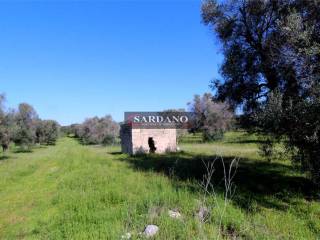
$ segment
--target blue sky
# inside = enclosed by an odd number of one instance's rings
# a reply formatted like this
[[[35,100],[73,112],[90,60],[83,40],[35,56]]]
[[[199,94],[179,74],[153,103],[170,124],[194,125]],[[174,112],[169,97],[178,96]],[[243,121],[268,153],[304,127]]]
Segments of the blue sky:
[[[0,2],[0,92],[5,92],[7,99],[7,106],[15,107],[21,102],[26,102],[34,106],[40,117],[44,119],[54,119],[63,125],[83,121],[86,117],[99,116],[110,114],[118,121],[123,120],[123,111],[158,111],[171,108],[183,108],[192,99],[194,94],[201,94],[210,90],[209,83],[211,79],[219,77],[218,70],[222,57],[212,32],[201,23],[200,10],[201,1],[99,1],[77,2],[50,1],[46,2]]]

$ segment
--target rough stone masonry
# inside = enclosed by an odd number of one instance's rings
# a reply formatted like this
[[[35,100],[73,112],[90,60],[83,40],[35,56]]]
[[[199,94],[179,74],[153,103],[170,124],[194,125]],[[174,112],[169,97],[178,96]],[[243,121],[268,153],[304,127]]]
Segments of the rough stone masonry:
[[[174,128],[145,129],[143,128],[133,128],[127,124],[123,124],[121,127],[121,134],[120,132],[121,140],[121,148],[123,153],[133,154],[144,153],[156,153],[175,152],[177,148],[176,137],[176,129]]]

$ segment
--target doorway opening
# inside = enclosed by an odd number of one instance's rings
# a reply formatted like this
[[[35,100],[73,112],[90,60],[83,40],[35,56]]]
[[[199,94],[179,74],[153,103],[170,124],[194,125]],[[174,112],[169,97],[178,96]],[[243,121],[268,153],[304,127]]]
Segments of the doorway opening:
[[[149,153],[155,153],[156,150],[155,143],[152,137],[149,137],[148,140],[149,149]]]

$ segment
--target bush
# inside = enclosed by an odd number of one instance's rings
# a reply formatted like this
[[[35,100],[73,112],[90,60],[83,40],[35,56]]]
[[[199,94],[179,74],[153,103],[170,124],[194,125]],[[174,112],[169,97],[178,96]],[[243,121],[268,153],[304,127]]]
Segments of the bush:
[[[315,183],[320,183],[320,114],[320,90],[319,94],[311,95],[311,97],[307,99],[298,99],[287,101],[285,101],[282,94],[278,91],[274,91],[269,94],[269,101],[266,103],[261,105],[259,111],[252,115],[251,123],[254,128],[254,130],[270,137],[277,141],[283,141],[288,151],[292,154],[294,163],[299,164],[302,168],[308,172]]]
[[[39,120],[37,121],[36,134],[37,143],[49,145],[54,145],[59,135],[59,125],[56,121],[52,120]]]
[[[79,137],[84,144],[110,144],[115,142],[116,137],[120,136],[119,135],[119,128],[120,130],[119,124],[114,121],[110,115],[101,118],[95,117],[86,119],[81,125],[76,126],[75,132],[77,137]]]

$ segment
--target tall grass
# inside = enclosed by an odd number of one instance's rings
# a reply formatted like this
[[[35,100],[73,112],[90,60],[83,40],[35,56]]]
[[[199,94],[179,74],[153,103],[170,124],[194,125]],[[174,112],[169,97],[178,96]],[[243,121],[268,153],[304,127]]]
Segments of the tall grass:
[[[80,145],[75,139],[65,138],[58,141],[57,145],[33,150],[31,153],[9,153],[6,159],[0,160],[0,239],[120,239],[123,234],[130,232],[133,239],[142,239],[141,233],[147,224],[157,224],[160,229],[155,239],[215,239],[221,231],[223,238],[266,239],[316,239],[320,234],[320,203],[314,199],[314,195],[307,179],[291,166],[289,162],[278,162],[266,163],[258,156],[256,142],[242,133],[231,133],[222,141],[208,144],[196,143],[185,143],[181,145],[182,153],[173,154],[132,157],[119,153],[119,146],[104,147]],[[204,224],[200,223],[196,216],[202,195],[199,183],[204,172],[202,161],[209,161],[216,155],[223,156],[227,164],[229,158],[236,156],[240,158],[238,174],[234,180],[237,187],[234,198],[228,204],[220,229],[218,229],[220,218],[216,203],[224,203],[223,190],[218,183],[221,178],[218,171],[214,183],[217,188],[217,198],[209,197],[206,202],[211,209],[210,219]],[[180,220],[169,218],[168,209],[177,209],[183,215]]]

